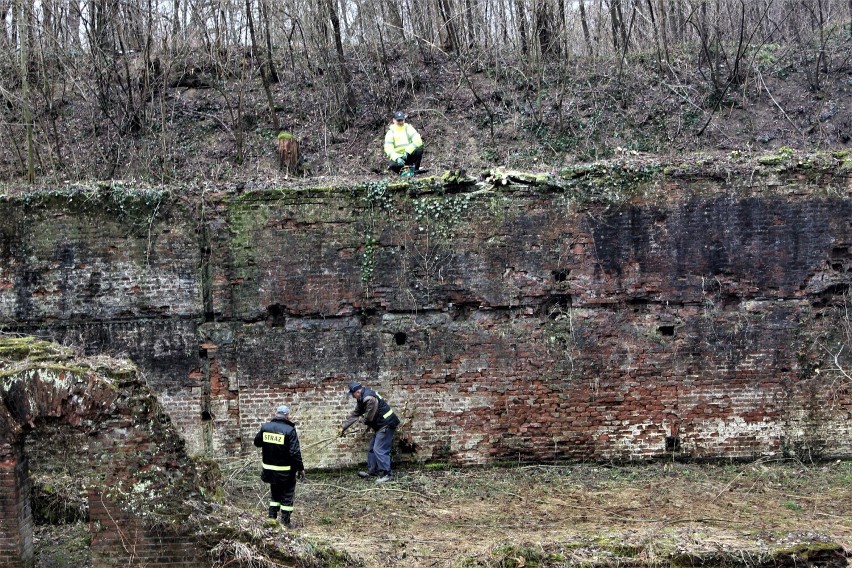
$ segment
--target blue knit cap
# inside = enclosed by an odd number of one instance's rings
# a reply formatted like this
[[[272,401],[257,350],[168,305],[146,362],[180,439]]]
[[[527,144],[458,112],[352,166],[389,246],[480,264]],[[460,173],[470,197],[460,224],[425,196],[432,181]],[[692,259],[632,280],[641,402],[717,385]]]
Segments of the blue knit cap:
[[[289,415],[289,408],[285,405],[281,405],[277,407],[276,412],[277,415]]]

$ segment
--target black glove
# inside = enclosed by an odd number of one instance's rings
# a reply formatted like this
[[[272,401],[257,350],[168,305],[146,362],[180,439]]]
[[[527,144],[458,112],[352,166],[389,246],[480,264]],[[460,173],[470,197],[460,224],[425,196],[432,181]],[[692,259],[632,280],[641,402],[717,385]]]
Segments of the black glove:
[[[297,470],[296,476],[297,480],[302,481],[304,481],[305,477],[305,471],[303,470],[299,470],[298,472]]]

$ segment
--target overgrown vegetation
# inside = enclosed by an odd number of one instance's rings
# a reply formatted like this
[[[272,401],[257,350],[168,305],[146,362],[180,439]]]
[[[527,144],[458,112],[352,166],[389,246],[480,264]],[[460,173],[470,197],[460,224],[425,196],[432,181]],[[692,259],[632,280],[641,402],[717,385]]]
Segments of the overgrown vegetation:
[[[330,2],[252,0],[215,6],[190,0],[151,5],[138,2],[77,4],[64,0],[30,3],[20,0],[0,11],[0,132],[7,143],[0,146],[0,180],[56,184],[91,179],[162,183],[276,177],[274,144],[281,131],[300,139],[311,170],[316,174],[353,175],[382,171],[381,138],[389,113],[403,107],[426,138],[426,162],[439,169],[495,167],[551,170],[579,161],[613,158],[625,152],[664,153],[706,149],[751,153],[785,146],[802,150],[845,147],[850,144],[851,7],[843,0],[770,1],[757,4],[736,0],[561,2],[554,0],[494,0],[472,3],[461,0]]]
[[[804,464],[796,460],[759,460],[751,463],[705,464],[661,463],[630,466],[584,465],[508,465],[492,468],[455,468],[443,463],[400,469],[396,480],[381,487],[358,479],[352,471],[309,472],[307,481],[297,487],[295,535],[351,553],[350,561],[359,566],[524,567],[590,566],[752,566],[786,562],[804,565],[808,558],[827,566],[842,565],[842,544],[852,536],[844,519],[852,498],[847,488],[852,474],[849,463]],[[224,465],[227,502],[261,525],[267,488],[257,478],[255,471],[234,461]]]

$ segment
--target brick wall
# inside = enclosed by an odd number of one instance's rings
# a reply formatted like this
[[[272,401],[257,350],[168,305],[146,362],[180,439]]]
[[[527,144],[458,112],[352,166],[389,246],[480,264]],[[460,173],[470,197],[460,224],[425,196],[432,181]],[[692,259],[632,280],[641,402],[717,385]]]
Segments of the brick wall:
[[[90,489],[88,493],[89,509],[89,523],[93,537],[91,545],[93,568],[110,568],[116,566],[130,566],[195,568],[209,565],[209,560],[205,561],[203,552],[193,538],[183,535],[176,535],[173,531],[145,527],[136,513],[126,511],[95,489]]]
[[[644,177],[629,182],[634,200],[585,200],[572,189],[529,182],[441,188],[276,190],[207,196],[203,225],[194,218],[195,206],[166,200],[158,215],[143,214],[130,226],[146,226],[137,233],[103,221],[92,231],[88,215],[57,202],[33,212],[25,204],[5,203],[3,220],[36,215],[45,231],[38,236],[12,221],[5,224],[0,269],[2,326],[129,356],[138,363],[192,452],[220,456],[252,452],[253,433],[282,401],[293,408],[309,467],[334,467],[363,461],[363,442],[350,438],[327,441],[353,405],[344,386],[355,378],[382,392],[405,421],[402,459],[480,463],[496,459],[639,459],[661,457],[732,458],[800,453],[823,457],[852,455],[852,395],[832,367],[830,354],[841,352],[841,363],[852,369],[844,333],[852,272],[852,205],[849,178],[800,171],[738,176]],[[96,267],[109,287],[88,286],[94,277],[88,267]],[[51,212],[61,220],[64,233],[50,228]],[[149,290],[144,301],[130,289]]]
[[[137,191],[132,196],[120,187],[85,195],[61,191],[21,200],[9,199],[0,205],[0,328],[76,346],[86,355],[110,354],[131,358],[142,367],[146,381],[161,394],[175,422],[181,424],[193,453],[206,451],[200,425],[201,386],[197,327],[204,317],[199,275],[201,259],[194,206],[165,192]]]
[[[356,378],[380,390],[408,420],[405,428],[418,450],[402,459],[447,459],[472,464],[494,459],[638,459],[670,456],[743,458],[804,452],[825,456],[850,456],[850,386],[839,379],[814,343],[841,323],[852,271],[852,210],[849,199],[794,195],[795,182],[761,197],[705,183],[702,197],[687,197],[690,188],[669,186],[664,200],[647,204],[577,208],[566,196],[517,189],[480,195],[393,196],[384,210],[345,195],[253,194],[222,202],[218,213],[233,229],[212,234],[212,306],[229,339],[213,353],[219,369],[228,369],[231,405],[236,394],[243,449],[278,402],[289,403],[298,422],[310,466],[332,466],[363,461],[363,445],[344,440],[324,443],[353,404],[344,394],[345,383]],[[844,339],[833,336],[835,352]]]
[[[84,453],[74,455],[88,465],[69,469],[88,489],[93,566],[207,566],[202,549],[196,544],[200,530],[189,522],[189,516],[207,504],[201,493],[211,487],[197,474],[195,464],[187,455],[183,441],[160,406],[157,399],[131,364],[102,357],[87,359],[59,346],[29,337],[0,337],[2,380],[0,384],[0,559],[1,567],[30,566],[33,560],[33,517],[30,504],[29,457],[25,449],[32,448],[35,460],[51,460],[51,437],[59,428],[85,436]],[[52,439],[53,453],[62,454],[61,443],[75,438],[65,434]],[[25,439],[42,437],[41,443],[25,444]],[[50,463],[42,471],[50,471]]]
[[[29,481],[26,457],[20,452],[20,448],[4,445],[4,449],[0,450],[0,566],[12,568],[31,566],[34,558],[32,531],[33,521],[29,498]]]

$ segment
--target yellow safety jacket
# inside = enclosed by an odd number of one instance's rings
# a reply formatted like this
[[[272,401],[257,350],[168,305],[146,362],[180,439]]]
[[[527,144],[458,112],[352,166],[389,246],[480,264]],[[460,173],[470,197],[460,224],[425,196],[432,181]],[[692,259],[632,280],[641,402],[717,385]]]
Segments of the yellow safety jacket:
[[[399,158],[404,154],[411,154],[414,150],[423,146],[423,143],[420,135],[412,126],[407,123],[400,124],[392,123],[387,131],[384,142],[384,151],[390,160],[394,161]]]

